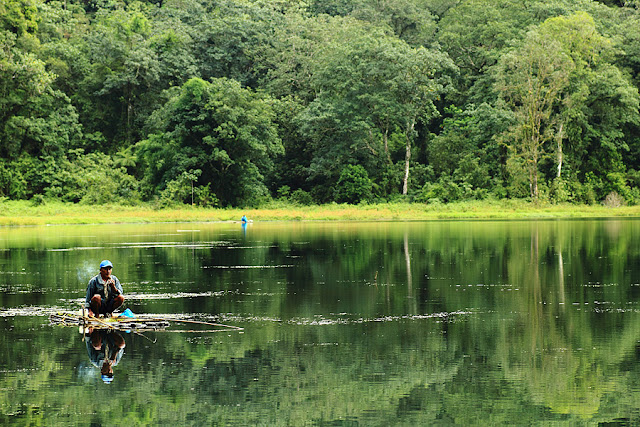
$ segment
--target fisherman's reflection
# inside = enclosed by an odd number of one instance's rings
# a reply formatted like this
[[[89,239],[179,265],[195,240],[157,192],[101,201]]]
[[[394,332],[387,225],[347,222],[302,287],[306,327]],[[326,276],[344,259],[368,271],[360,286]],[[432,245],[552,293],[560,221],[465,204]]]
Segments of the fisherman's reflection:
[[[125,344],[125,340],[118,332],[109,330],[99,329],[94,329],[90,328],[88,337],[86,340],[87,351],[92,364],[101,369],[101,378],[107,384],[112,382],[114,377],[113,367],[117,366],[124,352]]]

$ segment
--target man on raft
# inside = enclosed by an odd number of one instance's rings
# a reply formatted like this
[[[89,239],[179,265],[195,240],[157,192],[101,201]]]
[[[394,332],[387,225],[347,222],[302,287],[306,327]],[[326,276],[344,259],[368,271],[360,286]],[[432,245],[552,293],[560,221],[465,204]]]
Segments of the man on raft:
[[[123,289],[117,277],[111,274],[113,266],[109,260],[103,260],[100,264],[100,273],[91,279],[88,284],[86,296],[85,306],[88,310],[89,317],[98,316],[101,314],[105,317],[111,317],[113,311],[122,305],[124,301]]]

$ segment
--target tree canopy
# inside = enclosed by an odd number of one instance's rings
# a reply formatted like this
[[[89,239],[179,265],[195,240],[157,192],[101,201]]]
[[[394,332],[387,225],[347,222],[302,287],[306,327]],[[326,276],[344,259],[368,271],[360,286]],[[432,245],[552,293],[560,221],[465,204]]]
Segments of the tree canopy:
[[[489,197],[596,203],[615,193],[628,203],[640,202],[639,78],[640,56],[638,29],[640,10],[635,3],[560,0],[531,2],[474,0],[451,2],[420,0],[307,2],[248,0],[79,1],[2,0],[0,12],[0,197],[27,199],[39,195],[89,203],[100,201],[81,175],[89,163],[113,168],[105,177],[120,202],[194,203],[209,206],[241,206],[281,198],[298,203],[353,202],[404,199],[425,203]],[[357,182],[363,194],[346,197],[344,184]]]

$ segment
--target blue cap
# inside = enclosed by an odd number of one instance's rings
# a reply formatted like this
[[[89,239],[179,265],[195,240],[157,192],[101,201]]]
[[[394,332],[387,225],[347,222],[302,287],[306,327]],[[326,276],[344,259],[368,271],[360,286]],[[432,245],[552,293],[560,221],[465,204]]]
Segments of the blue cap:
[[[103,260],[100,264],[100,268],[109,267],[113,267],[112,263],[108,260]]]
[[[101,377],[104,383],[109,384],[113,381],[113,375],[108,375],[102,374]]]

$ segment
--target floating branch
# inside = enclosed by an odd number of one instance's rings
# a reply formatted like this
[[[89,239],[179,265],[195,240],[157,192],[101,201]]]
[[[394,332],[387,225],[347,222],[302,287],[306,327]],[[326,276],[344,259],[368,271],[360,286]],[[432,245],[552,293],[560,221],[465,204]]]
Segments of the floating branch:
[[[154,321],[163,321],[179,323],[198,324],[209,326],[220,327],[235,330],[241,331],[245,328],[235,326],[216,323],[207,322],[190,320],[172,319],[151,318],[147,320]]]

